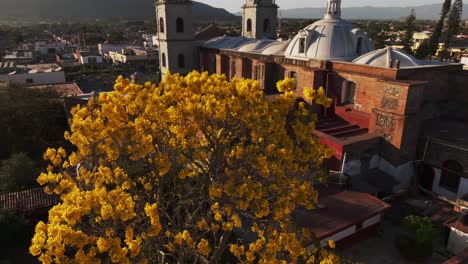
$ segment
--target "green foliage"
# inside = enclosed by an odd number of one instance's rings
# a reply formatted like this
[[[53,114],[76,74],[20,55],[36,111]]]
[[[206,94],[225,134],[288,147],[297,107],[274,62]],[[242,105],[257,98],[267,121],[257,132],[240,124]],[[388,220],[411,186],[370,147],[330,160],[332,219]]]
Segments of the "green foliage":
[[[434,228],[430,219],[426,217],[417,216],[413,215],[409,215],[411,216],[407,216],[404,220],[403,223],[406,229],[415,234],[415,241],[420,244],[424,243],[428,241],[432,241],[433,238],[435,234],[435,228]]]
[[[37,263],[28,253],[27,247],[33,237],[34,231],[33,226],[28,223],[25,218],[10,210],[0,210],[0,263]]]
[[[451,38],[459,32],[461,28],[460,23],[461,25],[461,18],[463,9],[463,5],[462,0],[454,0],[454,1],[448,14],[446,25],[443,35],[443,39],[444,43],[450,42],[450,38]]]
[[[428,218],[419,216],[411,215],[406,217],[403,221],[403,225],[405,228],[405,233],[398,234],[395,242],[397,247],[402,255],[411,260],[421,261],[426,259],[432,255],[432,241],[435,235],[436,230],[433,226],[431,220]]]
[[[416,18],[416,14],[414,9],[413,9],[408,17],[407,17],[405,25],[405,34],[402,41],[404,46],[403,48],[406,52],[411,54],[412,52],[411,48],[413,40],[413,35],[416,30],[416,26],[415,24]]]
[[[0,162],[0,193],[5,193],[17,191],[24,189],[31,186],[37,185],[36,178],[39,172],[36,167],[34,162],[24,153],[20,153],[18,154],[14,154],[8,159]]]
[[[0,210],[0,234],[2,234],[0,237],[0,252],[2,256],[12,246],[12,242],[14,242],[16,236],[20,233],[23,228],[24,219],[19,216],[14,212],[9,210]]]
[[[0,160],[7,159],[14,153],[24,152],[34,160],[42,161],[42,153],[50,146],[55,146],[64,144],[63,135],[67,128],[67,124],[65,112],[60,97],[56,92],[48,90],[42,90],[19,87],[0,88],[0,123],[3,129],[0,130]]]
[[[431,51],[429,42],[425,41],[419,46],[419,47],[416,51],[415,56],[416,58],[421,59],[426,59],[431,55]]]
[[[442,9],[440,18],[434,29],[429,41],[429,45],[428,47],[430,55],[434,55],[438,48],[439,44],[441,38],[445,20],[450,10],[451,5],[452,1],[450,0],[445,0]]]

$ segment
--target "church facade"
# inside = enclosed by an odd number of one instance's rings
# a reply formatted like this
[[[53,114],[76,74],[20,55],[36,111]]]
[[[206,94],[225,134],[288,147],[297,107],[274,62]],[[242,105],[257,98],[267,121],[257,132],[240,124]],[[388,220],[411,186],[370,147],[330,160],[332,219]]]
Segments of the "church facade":
[[[450,114],[442,115],[445,102],[453,102],[462,106],[468,104],[468,75],[461,64],[449,64],[418,60],[400,50],[389,48],[375,50],[366,33],[353,24],[341,18],[341,0],[327,0],[324,18],[303,29],[292,39],[285,41],[275,40],[278,25],[277,14],[278,7],[274,0],[247,0],[243,8],[242,37],[219,37],[200,44],[193,41],[193,32],[188,29],[192,26],[190,11],[191,0],[158,0],[158,31],[161,37],[161,62],[163,73],[167,70],[184,74],[194,69],[222,74],[229,78],[251,78],[257,80],[267,95],[277,94],[276,83],[286,77],[296,78],[296,93],[299,100],[305,87],[323,87],[334,101],[330,109],[317,109],[320,119],[314,132],[321,142],[334,149],[334,157],[329,164],[330,169],[339,171],[342,166],[349,176],[368,174],[371,169],[382,171],[398,180],[393,190],[406,188],[415,173],[413,162],[421,158],[421,147],[426,139],[421,137],[422,129],[427,122],[442,118],[450,118]],[[183,19],[184,32],[178,32],[179,18]],[[468,176],[468,158],[463,165],[463,174]]]

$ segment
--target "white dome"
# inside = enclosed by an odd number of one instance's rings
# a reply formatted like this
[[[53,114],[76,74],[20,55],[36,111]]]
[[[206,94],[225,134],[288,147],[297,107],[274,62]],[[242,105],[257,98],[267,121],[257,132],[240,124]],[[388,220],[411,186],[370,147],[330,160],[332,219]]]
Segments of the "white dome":
[[[402,68],[414,67],[424,65],[420,61],[413,57],[407,54],[403,51],[398,49],[394,49],[391,47],[388,47],[381,49],[370,52],[360,57],[353,61],[353,63],[373,66],[377,67],[390,68],[397,66],[395,64],[398,59],[399,62],[399,67]]]
[[[285,54],[285,58],[308,60],[308,59],[329,60],[350,61],[364,54],[374,50],[373,45],[365,33],[353,24],[336,16],[326,15],[325,19],[315,22],[299,32],[293,39],[287,48]]]

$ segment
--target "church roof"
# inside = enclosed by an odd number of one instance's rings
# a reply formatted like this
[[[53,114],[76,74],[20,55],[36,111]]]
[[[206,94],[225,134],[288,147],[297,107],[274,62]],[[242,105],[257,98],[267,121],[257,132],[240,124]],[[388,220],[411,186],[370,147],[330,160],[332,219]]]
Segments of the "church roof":
[[[217,49],[237,49],[246,44],[255,42],[258,40],[242,37],[229,37],[223,36],[225,37],[220,37],[212,39],[208,41],[203,44],[203,47]]]
[[[277,42],[274,40],[266,39],[262,39],[254,42],[248,43],[239,48],[238,51],[243,52],[257,52],[262,49],[271,44]]]
[[[353,63],[360,64],[368,65],[377,67],[390,68],[394,67],[397,60],[399,61],[399,67],[402,68],[415,67],[419,66],[424,65],[423,63],[412,56],[405,53],[404,51],[390,47],[387,47],[382,49],[376,50],[363,55],[353,61]]]
[[[261,53],[265,55],[269,55],[281,53],[285,51],[290,42],[291,41],[279,41],[272,43],[264,48],[265,49],[261,50]]]

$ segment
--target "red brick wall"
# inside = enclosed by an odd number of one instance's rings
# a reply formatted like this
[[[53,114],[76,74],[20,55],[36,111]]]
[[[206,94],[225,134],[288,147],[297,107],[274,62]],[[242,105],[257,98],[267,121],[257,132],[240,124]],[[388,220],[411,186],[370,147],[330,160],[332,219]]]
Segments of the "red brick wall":
[[[207,71],[211,74],[216,73],[216,54],[211,52],[205,51],[207,50],[202,50],[200,53],[200,69],[203,71]]]
[[[229,63],[230,61],[228,56],[219,54],[216,54],[216,73],[220,74],[224,74],[228,77],[230,72],[229,67],[230,67]]]

